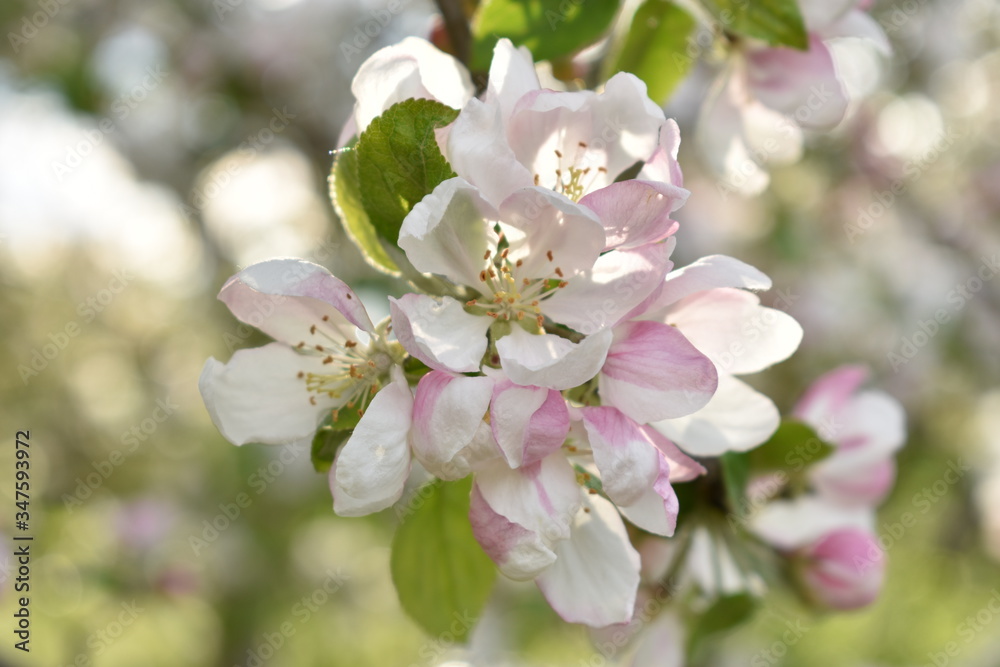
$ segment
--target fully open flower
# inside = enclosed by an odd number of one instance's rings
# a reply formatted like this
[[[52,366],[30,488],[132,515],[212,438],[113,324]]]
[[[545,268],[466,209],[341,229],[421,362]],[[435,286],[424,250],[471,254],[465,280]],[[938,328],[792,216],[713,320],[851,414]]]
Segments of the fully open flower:
[[[813,384],[796,406],[793,414],[815,428],[820,436],[837,447],[834,453],[810,469],[810,480],[819,493],[833,501],[846,505],[878,505],[889,491],[895,479],[894,455],[905,441],[905,414],[897,401],[883,392],[874,390],[858,391],[869,374],[863,366],[845,366],[825,374]]]
[[[515,469],[499,460],[477,469],[469,516],[477,539],[505,575],[518,580],[534,579],[551,605],[566,620],[598,627],[630,620],[639,581],[639,559],[628,538],[622,516],[643,529],[661,535],[672,535],[679,506],[670,482],[690,479],[701,472],[700,466],[673,447],[656,438],[613,407],[573,408],[571,433],[563,446],[554,450],[551,445],[562,440],[547,436],[564,432],[568,424],[564,407],[556,406],[551,395],[535,388],[521,396],[512,396],[505,400],[521,403],[530,410],[518,423],[549,424],[552,432],[523,442],[516,438],[506,454],[509,462],[511,452],[523,462]],[[530,433],[530,429],[513,428],[513,433]]]
[[[475,187],[458,177],[443,182],[413,209],[403,222],[398,243],[416,269],[441,275],[455,284],[462,299],[411,294],[390,302],[396,334],[407,350],[433,368],[463,373],[477,371],[487,350],[487,330],[491,330],[498,362],[510,379],[519,384],[564,390],[591,380],[604,362],[612,336],[607,328],[650,294],[662,280],[670,265],[666,248],[626,254],[602,253],[606,234],[594,214],[557,193],[534,186],[517,191],[495,209]],[[547,330],[547,321],[590,335],[560,335]],[[597,315],[600,326],[594,325],[594,305],[602,309]],[[618,292],[618,300],[607,298]]]
[[[639,309],[641,319],[671,325],[691,345],[714,363],[718,376],[718,388],[704,407],[690,414],[655,422],[654,428],[690,453],[700,455],[718,455],[728,451],[745,451],[765,442],[780,424],[780,416],[772,401],[734,376],[757,372],[787,358],[797,349],[802,337],[802,329],[792,317],[780,311],[762,306],[758,297],[750,291],[770,288],[770,280],[758,270],[735,259],[723,256],[710,256],[669,274],[659,293]]]
[[[319,266],[303,260],[285,259],[256,263],[232,277],[223,287],[218,296],[238,319],[259,329],[277,341],[259,348],[238,350],[226,365],[211,357],[205,364],[198,386],[214,423],[229,441],[238,446],[250,442],[281,444],[310,439],[324,415],[332,410],[349,409],[363,412],[405,353],[399,344],[386,338],[387,322],[375,328],[357,295],[347,285]]]
[[[710,92],[699,120],[697,140],[702,153],[721,180],[722,190],[751,195],[761,192],[770,183],[766,165],[794,162],[801,155],[802,134],[800,128],[822,130],[832,128],[842,120],[849,104],[847,91],[838,77],[830,45],[832,40],[843,38],[863,38],[885,54],[890,50],[886,36],[877,22],[859,7],[859,0],[803,0],[800,5],[809,35],[808,49],[803,51],[787,47],[773,47],[746,38],[737,45],[730,61]]]
[[[600,93],[589,91],[564,92],[541,89],[528,49],[515,49],[508,39],[501,39],[495,48],[485,100],[471,99],[447,132],[447,156],[457,174],[478,187],[493,206],[498,206],[517,190],[534,185],[558,192],[594,211],[608,231],[608,247],[640,245],[664,239],[678,228],[669,215],[683,204],[689,193],[684,189],[676,157],[679,135],[677,127],[647,95],[645,83],[631,74],[621,73],[611,78]],[[647,163],[637,179],[615,183],[617,177],[638,162]]]

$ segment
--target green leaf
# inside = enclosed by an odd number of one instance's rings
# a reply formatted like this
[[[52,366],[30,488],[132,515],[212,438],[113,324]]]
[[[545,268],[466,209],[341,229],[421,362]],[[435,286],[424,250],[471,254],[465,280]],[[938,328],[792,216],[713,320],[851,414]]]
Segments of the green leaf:
[[[377,269],[392,275],[399,275],[399,269],[384,250],[364,208],[361,200],[356,151],[350,146],[340,151],[335,158],[329,179],[329,193],[335,210],[342,223],[347,234],[361,251],[367,262]]]
[[[741,593],[734,595],[718,598],[705,612],[698,617],[691,630],[688,640],[689,654],[694,653],[704,640],[719,633],[730,630],[750,619],[758,605],[757,599],[746,593]]]
[[[457,117],[458,111],[436,101],[425,99],[408,99],[393,106],[373,121],[361,135],[357,144],[357,169],[362,204],[372,226],[379,236],[393,246],[397,245],[400,227],[405,217],[415,205],[441,182],[455,175],[438,147],[434,130],[450,123]]]
[[[496,568],[475,540],[468,517],[471,477],[454,482],[434,482],[420,491],[417,502],[421,502],[397,530],[392,546],[391,563],[392,577],[403,608],[425,631],[434,636],[448,634],[456,641],[462,641],[474,625],[490,593],[496,574]]]
[[[311,451],[311,459],[316,472],[325,473],[329,471],[338,449],[351,435],[360,418],[357,410],[346,408],[328,413],[318,428],[312,442]]]
[[[528,46],[536,61],[558,59],[570,55],[599,40],[608,32],[619,8],[619,0],[485,0],[473,20],[473,43],[471,69],[481,71],[488,70],[496,42],[501,38],[509,38],[517,46]]]
[[[787,46],[802,50],[808,50],[809,40],[805,25],[796,0],[702,0],[702,3],[726,31],[759,39],[773,46]]]
[[[687,53],[690,37],[696,26],[694,18],[686,11],[672,2],[665,0],[647,0],[635,13],[626,37],[609,74],[622,71],[633,73],[647,84],[649,97],[658,104],[664,102],[688,73],[694,61]]]
[[[834,451],[834,447],[821,439],[813,428],[799,420],[785,419],[774,434],[767,442],[748,453],[750,465],[754,470],[787,470],[798,472],[828,456]]]
[[[749,463],[747,455],[741,452],[727,452],[720,457],[723,479],[726,491],[726,495],[730,510],[739,515],[744,503],[749,475]]]

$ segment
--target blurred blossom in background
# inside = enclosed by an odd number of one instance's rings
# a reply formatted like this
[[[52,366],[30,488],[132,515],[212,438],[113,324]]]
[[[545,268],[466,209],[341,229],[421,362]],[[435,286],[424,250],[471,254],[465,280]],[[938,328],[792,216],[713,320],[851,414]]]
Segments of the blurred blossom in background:
[[[305,256],[354,286],[377,321],[400,286],[370,270],[340,229],[326,192],[331,156],[353,105],[349,81],[365,57],[409,35],[427,36],[436,25],[431,1],[411,0],[390,13],[380,0],[234,0],[129,2],[12,0],[0,6],[5,45],[0,58],[0,327],[3,335],[0,416],[5,442],[30,429],[32,450],[32,652],[26,661],[4,624],[0,664],[68,665],[580,665],[595,656],[586,632],[559,622],[532,586],[502,583],[467,649],[426,637],[400,610],[387,567],[394,516],[341,520],[333,515],[325,476],[314,474],[306,451],[228,445],[213,427],[198,395],[197,379],[206,358],[261,344],[266,338],[235,321],[214,297],[225,278],[251,262],[278,256]],[[792,643],[781,638],[799,613],[788,599],[773,599],[752,625],[725,639],[726,665],[928,665],[996,665],[1000,659],[1000,618],[982,613],[1000,587],[1000,66],[1000,4],[987,0],[885,0],[871,10],[894,45],[889,59],[859,40],[842,40],[833,49],[838,72],[855,98],[837,129],[805,135],[801,162],[770,166],[770,188],[752,199],[725,190],[700,160],[693,137],[700,104],[718,70],[702,62],[672,98],[666,112],[679,120],[683,139],[680,158],[692,196],[682,211],[678,266],[705,254],[728,253],[763,269],[776,285],[762,300],[797,317],[807,333],[793,359],[751,380],[787,411],[815,377],[845,362],[869,364],[876,384],[905,403],[911,436],[899,459],[899,483],[879,513],[878,540],[889,559],[885,592],[874,606],[850,615],[808,618],[808,631]],[[6,537],[1,617],[9,623],[16,606]],[[0,512],[0,532],[14,534],[13,512]],[[13,444],[0,449],[4,472],[13,470]],[[14,504],[10,475],[2,486],[6,508]]]

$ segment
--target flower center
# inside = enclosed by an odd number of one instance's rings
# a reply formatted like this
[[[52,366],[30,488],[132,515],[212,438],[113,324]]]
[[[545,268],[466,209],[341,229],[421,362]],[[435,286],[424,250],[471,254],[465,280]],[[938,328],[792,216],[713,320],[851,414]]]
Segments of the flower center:
[[[386,342],[382,332],[377,332],[366,347],[349,338],[342,342],[328,333],[323,326],[313,324],[309,330],[309,337],[294,347],[301,353],[322,358],[322,364],[329,367],[329,372],[298,372],[297,377],[305,382],[311,405],[317,405],[317,396],[325,396],[330,399],[335,399],[334,405],[338,408],[346,407],[358,410],[361,415],[369,401],[379,390],[394,363],[393,351],[390,346],[399,344]],[[323,322],[329,321],[329,316],[323,316]]]
[[[497,253],[487,250],[483,258],[487,266],[480,274],[480,279],[483,284],[483,297],[466,302],[466,306],[477,306],[484,309],[486,315],[498,320],[511,321],[522,321],[527,318],[535,320],[540,330],[544,325],[544,316],[542,312],[542,302],[549,297],[558,289],[564,288],[568,284],[561,269],[555,265],[555,258],[551,250],[546,251],[546,258],[552,269],[548,275],[540,278],[531,278],[519,276],[519,271],[524,263],[523,258],[513,261],[508,257],[509,247]]]
[[[554,172],[555,178],[551,186],[553,190],[566,196],[575,202],[592,190],[595,182],[599,175],[607,174],[607,169],[602,166],[595,169],[590,166],[584,166],[588,145],[581,140],[577,145],[577,149],[573,158],[568,160],[564,164],[564,154],[558,149],[554,150],[557,160],[557,165]],[[534,174],[534,182],[536,186],[541,184],[542,179],[539,174]]]

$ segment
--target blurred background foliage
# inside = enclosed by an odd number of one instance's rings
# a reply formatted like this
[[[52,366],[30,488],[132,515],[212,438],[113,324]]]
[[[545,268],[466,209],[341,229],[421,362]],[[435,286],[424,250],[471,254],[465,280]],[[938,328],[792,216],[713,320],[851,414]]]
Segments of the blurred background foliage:
[[[0,662],[13,665],[453,665],[599,665],[585,630],[560,623],[531,585],[500,584],[469,652],[426,637],[400,610],[389,578],[388,557],[395,516],[337,519],[324,477],[313,472],[306,453],[227,445],[209,421],[196,387],[203,360],[264,341],[234,320],[213,297],[225,278],[247,263],[275,256],[301,256],[320,262],[358,289],[376,318],[399,286],[372,272],[344,237],[326,196],[326,174],[353,101],[349,81],[365,56],[408,35],[440,31],[429,0],[410,0],[382,26],[380,0],[156,0],[149,2],[7,0],[0,7],[5,44],[0,60],[0,245],[2,471],[13,471],[15,431],[31,433],[32,643],[29,657],[13,649],[10,631],[4,628]],[[753,200],[726,194],[701,168],[689,137],[714,64],[699,63],[667,104],[686,138],[680,155],[692,197],[679,214],[678,266],[704,254],[732,253],[775,278],[765,304],[785,305],[806,327],[805,343],[793,359],[751,380],[787,410],[814,377],[845,361],[868,363],[876,383],[903,401],[909,415],[910,443],[900,457],[898,487],[881,510],[879,530],[891,557],[886,591],[873,607],[858,613],[820,618],[778,595],[748,626],[717,644],[711,665],[901,666],[933,664],[950,641],[961,649],[946,664],[988,667],[1000,662],[1000,617],[968,636],[968,624],[1000,588],[1000,280],[989,280],[966,300],[952,296],[1000,251],[1000,5],[990,0],[884,0],[873,7],[897,51],[887,64],[844,55],[845,79],[855,90],[872,93],[835,132],[812,137],[802,162],[774,170],[771,189]],[[16,603],[8,548],[0,615],[9,624]],[[5,473],[0,529],[13,533],[13,475]],[[589,59],[554,63],[560,77],[585,75]],[[942,480],[952,463],[972,467],[953,485]],[[949,316],[933,335],[918,335],[942,308]],[[790,622],[809,628],[792,643],[781,639]],[[906,341],[913,345],[913,357],[894,362]],[[953,136],[944,150],[932,153],[940,136]],[[895,528],[908,511],[916,524]]]

